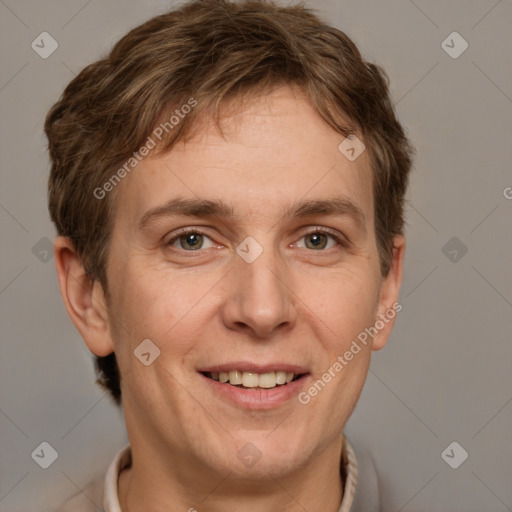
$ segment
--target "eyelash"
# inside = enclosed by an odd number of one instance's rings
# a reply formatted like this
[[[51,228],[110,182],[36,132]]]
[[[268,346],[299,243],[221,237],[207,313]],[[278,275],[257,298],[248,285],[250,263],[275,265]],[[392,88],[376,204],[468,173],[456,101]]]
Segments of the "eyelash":
[[[300,238],[301,239],[310,235],[320,233],[329,236],[336,241],[337,244],[346,249],[350,245],[348,240],[344,236],[323,227],[316,227],[303,234]],[[211,239],[211,237],[197,228],[182,228],[176,235],[165,243],[165,246],[171,247],[180,237],[192,233],[201,235]],[[187,251],[183,249],[175,248],[179,251],[194,253],[195,252],[199,252],[201,249],[194,251]],[[324,252],[330,249],[325,249],[324,250],[320,250],[317,252]]]
[[[301,239],[310,235],[319,233],[327,235],[334,239],[338,244],[344,248],[348,248],[349,244],[348,240],[342,235],[328,229],[320,227],[316,227],[305,233],[301,237]]]

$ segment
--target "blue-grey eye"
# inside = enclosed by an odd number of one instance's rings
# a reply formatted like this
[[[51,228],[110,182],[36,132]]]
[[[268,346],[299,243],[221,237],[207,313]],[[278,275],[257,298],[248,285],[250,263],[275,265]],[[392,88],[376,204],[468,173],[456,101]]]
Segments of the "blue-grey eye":
[[[181,234],[169,241],[169,245],[181,249],[188,251],[193,251],[214,246],[209,237],[198,232],[194,232],[190,232]]]

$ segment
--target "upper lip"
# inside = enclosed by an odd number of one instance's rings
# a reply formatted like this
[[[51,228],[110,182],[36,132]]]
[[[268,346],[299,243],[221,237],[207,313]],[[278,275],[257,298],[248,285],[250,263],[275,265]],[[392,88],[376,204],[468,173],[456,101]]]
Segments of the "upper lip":
[[[261,374],[282,371],[289,373],[302,374],[308,373],[308,370],[304,367],[298,365],[285,363],[280,363],[258,364],[253,362],[239,361],[238,362],[226,363],[215,365],[206,366],[197,370],[202,373],[211,372],[225,372],[234,371],[249,372]]]

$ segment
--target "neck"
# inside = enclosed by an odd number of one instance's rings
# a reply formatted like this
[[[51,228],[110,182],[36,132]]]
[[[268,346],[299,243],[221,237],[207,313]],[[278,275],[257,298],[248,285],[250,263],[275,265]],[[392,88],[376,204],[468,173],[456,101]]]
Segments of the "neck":
[[[132,449],[133,466],[121,472],[118,484],[119,498],[122,512],[164,512],[170,509],[194,512],[223,512],[227,510],[243,510],[247,512],[266,512],[270,510],[280,510],[284,512],[302,512],[306,510],[322,510],[326,512],[337,512],[340,506],[343,491],[340,473],[342,439],[340,435],[338,439],[310,461],[306,467],[294,471],[278,478],[268,477],[265,481],[240,479],[232,473],[221,475],[204,469],[204,466],[191,467],[181,456],[173,457],[177,464],[167,464],[162,458],[162,450],[148,451],[148,446],[140,453]]]

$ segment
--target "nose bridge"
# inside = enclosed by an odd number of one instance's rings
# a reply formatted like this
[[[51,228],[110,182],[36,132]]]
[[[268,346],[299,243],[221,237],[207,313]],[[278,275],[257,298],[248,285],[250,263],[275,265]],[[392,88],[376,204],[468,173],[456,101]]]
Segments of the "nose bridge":
[[[272,251],[268,251],[265,255],[262,254],[259,259],[250,264],[242,265],[242,274],[247,287],[246,300],[247,303],[254,302],[254,305],[264,309],[266,304],[269,308],[276,308],[278,304],[283,305],[287,290],[283,281],[284,275],[279,275],[278,265]]]
[[[248,240],[245,246],[243,241],[237,250],[238,255],[232,275],[234,282],[232,289],[232,296],[228,299],[230,303],[229,314],[226,320],[232,325],[236,323],[239,326],[243,324],[251,329],[258,336],[265,336],[278,326],[293,322],[295,318],[291,294],[286,282],[287,278],[286,266],[276,253],[271,246],[255,246],[254,241]]]

